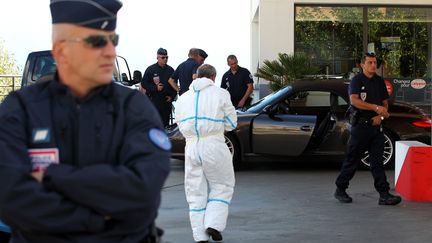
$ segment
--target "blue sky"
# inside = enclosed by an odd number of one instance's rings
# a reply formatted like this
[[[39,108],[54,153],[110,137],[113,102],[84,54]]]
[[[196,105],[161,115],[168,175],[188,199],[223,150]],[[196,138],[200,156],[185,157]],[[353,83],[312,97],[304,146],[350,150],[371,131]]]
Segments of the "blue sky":
[[[230,54],[237,55],[240,65],[249,68],[250,62],[250,0],[123,0],[123,6],[118,15],[118,26],[117,31],[120,35],[120,43],[117,49],[118,54],[123,56],[127,59],[132,70],[144,71],[146,67],[156,62],[156,50],[160,47],[167,48],[169,57],[169,64],[174,68],[187,58],[188,51],[192,46],[204,49],[209,55],[206,62],[216,67],[218,74],[217,80],[221,78],[223,73],[229,69],[226,63],[226,57]],[[5,41],[5,45],[8,51],[13,53],[18,65],[22,67],[29,52],[47,49],[51,49],[51,20],[48,0],[13,0],[3,5],[2,12],[0,16],[0,37]]]

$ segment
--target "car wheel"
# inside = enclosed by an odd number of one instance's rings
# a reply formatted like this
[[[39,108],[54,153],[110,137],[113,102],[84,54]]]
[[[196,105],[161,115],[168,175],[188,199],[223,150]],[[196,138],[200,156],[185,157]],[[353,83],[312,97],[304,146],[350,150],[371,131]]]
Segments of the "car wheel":
[[[383,162],[384,168],[392,168],[394,164],[395,144],[395,140],[393,136],[387,131],[384,130],[384,147]],[[361,160],[363,166],[367,168],[370,168],[369,155],[368,151],[367,150]]]
[[[225,134],[225,142],[229,149],[231,153],[233,159],[233,163],[235,170],[240,169],[241,161],[240,151],[238,143],[234,135],[230,134]]]

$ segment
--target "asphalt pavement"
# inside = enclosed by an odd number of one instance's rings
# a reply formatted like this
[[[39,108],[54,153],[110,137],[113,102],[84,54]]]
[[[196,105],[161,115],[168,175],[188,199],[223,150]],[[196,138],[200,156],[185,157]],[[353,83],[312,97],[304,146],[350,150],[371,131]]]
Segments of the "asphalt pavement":
[[[358,171],[352,182],[348,192],[353,198],[353,204],[341,204],[332,197],[335,189],[334,180],[338,174],[339,162],[293,162],[285,163],[281,162],[255,161],[241,171],[236,172],[236,185],[233,199],[231,203],[227,228],[223,233],[225,243],[263,242],[276,243],[299,242],[378,242],[382,243],[391,242],[432,242],[432,203],[424,203],[404,201],[396,206],[378,206],[378,195],[374,190],[372,177],[369,171]],[[163,190],[161,204],[157,224],[165,230],[164,243],[193,243],[188,214],[188,207],[184,192],[184,169],[182,161],[173,160],[170,175]],[[394,171],[388,170],[387,176],[392,188],[394,188]]]

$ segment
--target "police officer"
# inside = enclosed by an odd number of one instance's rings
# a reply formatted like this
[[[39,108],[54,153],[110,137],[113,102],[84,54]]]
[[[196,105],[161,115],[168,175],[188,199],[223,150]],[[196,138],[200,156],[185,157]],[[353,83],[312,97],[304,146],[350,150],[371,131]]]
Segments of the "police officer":
[[[115,84],[111,81],[116,55],[115,47],[118,42],[118,36],[115,32],[117,12],[123,4],[115,0],[72,0],[66,1],[52,0],[50,4],[53,26],[52,53],[57,65],[57,72],[53,80],[32,85],[9,95],[0,107],[0,153],[2,157],[0,164],[0,218],[12,228],[12,242],[151,242],[155,235],[154,223],[160,202],[160,191],[169,172],[170,143],[163,130],[160,118],[148,99],[137,91]]]
[[[355,76],[350,83],[349,87],[349,91],[351,106],[351,135],[346,158],[342,165],[341,171],[336,181],[337,188],[334,197],[343,203],[351,203],[352,199],[346,192],[350,181],[354,175],[359,161],[364,152],[368,149],[371,172],[373,176],[375,189],[379,192],[379,205],[395,205],[401,202],[401,197],[393,195],[389,193],[389,184],[387,181],[382,161],[384,149],[384,138],[382,124],[384,119],[389,117],[388,108],[388,100],[389,96],[384,81],[380,76],[376,75],[377,61],[375,54],[366,53],[361,60],[361,66],[363,71]]]
[[[163,48],[159,48],[157,51],[157,63],[154,64],[148,67],[145,72],[143,77],[141,86],[146,88],[146,92],[157,109],[162,119],[164,127],[165,126],[169,125],[169,121],[172,108],[172,102],[178,93],[169,85],[168,81],[174,71],[172,67],[167,64],[168,59],[168,55],[167,50]]]
[[[221,88],[227,89],[231,96],[231,101],[235,108],[241,108],[250,106],[252,100],[250,96],[253,91],[253,79],[251,73],[245,68],[239,66],[238,61],[235,55],[229,55],[227,58],[227,63],[230,68],[227,72],[223,75],[221,83]]]
[[[197,48],[190,48],[188,55],[188,59],[180,64],[174,72],[168,82],[172,87],[176,91],[181,95],[188,90],[190,85],[195,77],[196,77],[195,72],[196,74],[197,69],[204,61],[207,55],[204,51]],[[200,52],[201,54],[203,56],[200,56]],[[178,85],[179,82],[180,88]]]

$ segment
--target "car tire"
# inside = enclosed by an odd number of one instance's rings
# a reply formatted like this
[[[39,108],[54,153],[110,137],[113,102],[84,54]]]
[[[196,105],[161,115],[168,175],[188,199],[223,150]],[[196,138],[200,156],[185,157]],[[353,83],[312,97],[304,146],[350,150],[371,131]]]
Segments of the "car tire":
[[[236,137],[232,134],[228,133],[229,134],[225,134],[225,142],[229,149],[232,155],[233,161],[233,165],[235,170],[240,170],[241,168],[242,163],[241,159],[240,150],[239,144]]]
[[[384,156],[383,154],[384,159],[383,161],[385,169],[389,169],[394,168],[395,147],[395,136],[388,130],[384,130],[384,140],[385,138],[384,147]],[[368,160],[369,156],[368,151],[366,151],[364,155],[361,159],[361,163],[364,169],[365,168],[370,169],[370,164]]]

